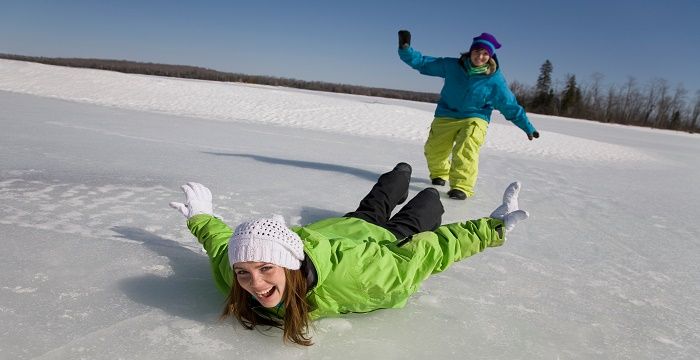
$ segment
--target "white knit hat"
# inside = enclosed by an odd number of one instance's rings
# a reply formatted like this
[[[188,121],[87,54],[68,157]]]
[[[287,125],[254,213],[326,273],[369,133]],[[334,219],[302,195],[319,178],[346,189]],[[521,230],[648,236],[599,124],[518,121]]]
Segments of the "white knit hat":
[[[287,227],[283,217],[279,215],[273,215],[272,219],[263,218],[242,223],[237,226],[229,242],[228,252],[229,262],[232,267],[234,263],[251,261],[258,262],[267,262],[293,270],[299,269],[304,258],[303,244],[299,236]]]

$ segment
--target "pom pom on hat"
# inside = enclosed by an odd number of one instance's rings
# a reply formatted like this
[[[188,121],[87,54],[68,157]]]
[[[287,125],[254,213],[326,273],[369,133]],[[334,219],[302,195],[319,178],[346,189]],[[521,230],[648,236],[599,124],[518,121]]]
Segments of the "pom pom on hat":
[[[496,49],[500,49],[501,45],[492,34],[487,33],[483,33],[478,36],[473,38],[473,41],[469,50],[470,52],[476,49],[485,49],[489,54],[492,58]]]
[[[293,270],[299,269],[304,258],[303,242],[298,235],[290,230],[286,225],[283,217],[275,214],[271,219],[263,218],[242,223],[237,226],[229,242],[228,251],[229,263],[232,267],[237,262],[267,262]]]

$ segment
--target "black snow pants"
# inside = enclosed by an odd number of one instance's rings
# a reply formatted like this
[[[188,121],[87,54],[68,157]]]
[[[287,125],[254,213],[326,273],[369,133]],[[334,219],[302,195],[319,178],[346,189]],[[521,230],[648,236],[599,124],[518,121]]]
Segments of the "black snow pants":
[[[405,163],[398,163],[394,169],[381,175],[371,190],[360,202],[359,206],[356,210],[345,215],[345,217],[352,217],[359,218],[384,228],[393,233],[401,244],[416,233],[435,230],[441,225],[441,221],[444,210],[439,193],[435,188],[425,188],[417,194],[392,217],[392,212],[397,205],[402,203],[408,198],[408,191],[411,174],[411,166]]]

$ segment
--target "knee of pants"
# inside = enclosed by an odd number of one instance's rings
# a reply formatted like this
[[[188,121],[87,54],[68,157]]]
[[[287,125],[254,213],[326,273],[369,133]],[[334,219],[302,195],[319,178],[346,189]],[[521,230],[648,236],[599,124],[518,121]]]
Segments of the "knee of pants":
[[[439,191],[436,189],[431,187],[423,190],[417,194],[415,198],[420,197],[420,203],[422,207],[426,208],[428,212],[441,216],[444,212],[444,207],[441,201]]]

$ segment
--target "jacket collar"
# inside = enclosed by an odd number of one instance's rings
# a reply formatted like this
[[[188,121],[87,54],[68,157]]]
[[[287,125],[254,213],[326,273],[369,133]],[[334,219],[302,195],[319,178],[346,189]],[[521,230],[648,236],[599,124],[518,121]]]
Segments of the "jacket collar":
[[[307,285],[307,291],[309,292],[313,290],[316,286],[318,281],[318,275],[315,266],[307,254],[306,253],[301,265],[301,270],[304,274],[306,279]]]

